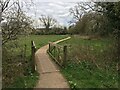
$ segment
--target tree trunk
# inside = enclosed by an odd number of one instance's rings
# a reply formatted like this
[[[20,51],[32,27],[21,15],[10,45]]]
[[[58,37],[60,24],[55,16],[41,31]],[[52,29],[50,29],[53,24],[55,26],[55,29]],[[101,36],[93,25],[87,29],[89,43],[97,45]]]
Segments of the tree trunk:
[[[1,27],[1,21],[2,21],[2,7],[0,6],[0,27]],[[0,4],[1,5],[1,4]]]

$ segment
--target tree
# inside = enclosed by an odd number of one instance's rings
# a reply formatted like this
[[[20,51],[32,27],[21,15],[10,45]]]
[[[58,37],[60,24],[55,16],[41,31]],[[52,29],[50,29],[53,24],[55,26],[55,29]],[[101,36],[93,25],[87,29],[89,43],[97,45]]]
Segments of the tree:
[[[111,2],[107,2],[101,3],[103,2],[96,3],[97,8],[98,7],[101,7],[102,8],[100,12],[105,16],[107,17],[112,27],[114,33],[115,32],[117,31],[118,33],[120,29],[120,23],[119,25],[120,19],[120,1],[118,2],[113,2],[115,3]],[[98,11],[98,10],[97,9],[97,11]],[[120,35],[119,36],[120,38]]]
[[[94,12],[90,12],[85,14],[84,14],[81,19],[81,20],[76,22],[73,30],[72,31],[73,33],[78,34],[90,35],[103,36],[109,35],[109,34],[111,30],[108,26],[107,28],[108,22],[108,21],[106,17],[98,13]],[[108,31],[109,28],[109,33]]]
[[[106,12],[106,9],[101,7],[104,5],[105,7],[106,5],[104,2],[103,4],[99,3],[78,3],[73,9],[72,7],[70,11],[73,16],[74,19],[76,19],[75,24],[75,26],[73,30],[72,31],[74,30],[74,33],[81,34],[88,34],[88,35],[90,34],[99,35],[103,36],[108,35],[111,33],[112,33],[111,25],[108,23],[110,22],[107,17],[109,16],[103,14],[105,13],[102,12]],[[108,24],[109,26],[109,27],[107,26]],[[107,7],[108,8],[111,6]]]
[[[6,8],[7,8],[10,1],[11,0],[8,0],[4,1],[4,2],[0,0],[0,23],[2,20],[2,14]]]
[[[30,18],[26,16],[23,12],[20,12],[16,14],[14,12],[14,15],[11,13],[12,16],[9,15],[10,18],[5,19],[8,21],[2,25],[2,34],[3,38],[2,43],[3,45],[7,42],[11,40],[13,40],[17,38],[17,35],[24,34],[24,32],[25,32],[29,33],[27,31],[28,27],[29,29],[33,26],[31,26],[32,22]]]
[[[94,4],[89,2],[90,3],[85,2],[87,3],[77,3],[74,7],[70,9],[70,13],[73,17],[74,20],[72,21],[81,21],[81,19],[83,16],[83,15],[92,11],[92,9],[88,7],[88,5],[92,7],[93,7]],[[75,23],[73,22],[71,21],[71,23]]]
[[[13,40],[17,38],[17,34],[18,35],[22,33],[26,32],[27,28],[31,28],[32,20],[31,21],[30,17],[26,16],[22,10],[20,5],[19,2],[18,0],[18,2],[16,1],[14,5],[12,3],[13,7],[12,5],[7,11],[3,12],[5,9],[2,9],[2,14],[4,15],[2,15],[6,21],[4,24],[3,22],[1,27],[2,31],[2,37],[3,35],[2,41],[2,45],[3,45],[8,42],[8,41]],[[7,9],[8,3],[8,2],[11,0],[6,0],[7,5],[6,7]]]
[[[54,26],[57,22],[55,19],[49,16],[41,15],[41,17],[39,19],[42,24],[46,29],[48,32],[50,29],[50,27]]]
[[[0,19],[0,21],[2,28],[2,59],[3,60],[2,64],[4,71],[3,69],[2,76],[3,76],[2,81],[2,87],[5,88],[10,88],[11,84],[14,83],[16,78],[19,77],[23,77],[27,73],[29,72],[26,72],[27,67],[31,64],[29,63],[25,63],[27,59],[26,59],[25,55],[25,51],[22,49],[24,48],[22,44],[20,45],[18,44],[21,44],[16,41],[17,36],[21,34],[22,33],[27,32],[25,31],[29,28],[31,28],[31,24],[32,22],[30,17],[26,16],[26,15],[23,11],[20,5],[19,0],[4,0],[0,0],[0,4],[1,14],[0,18],[1,18],[5,19],[3,20],[6,22],[2,22],[1,23],[2,19]],[[16,39],[15,40],[15,41],[12,40]],[[11,2],[13,1],[13,3]],[[0,73],[1,75],[1,71]],[[8,76],[9,74],[9,78]]]
[[[17,1],[12,3],[13,4],[9,5],[11,0],[0,0],[0,22],[3,20],[2,15],[5,11],[6,11],[11,7],[16,4],[18,4],[18,2]]]
[[[112,26],[112,31],[116,39],[117,55],[116,53],[117,57],[116,55],[117,59],[117,65],[116,66],[120,64],[120,55],[119,57],[120,49],[120,1],[112,3],[111,2],[107,3],[109,2],[103,3],[96,3],[96,5],[102,7],[103,9],[101,13],[103,13],[103,15],[105,15],[108,19],[110,23],[111,28]],[[118,66],[119,70],[118,68],[119,71],[120,69]]]

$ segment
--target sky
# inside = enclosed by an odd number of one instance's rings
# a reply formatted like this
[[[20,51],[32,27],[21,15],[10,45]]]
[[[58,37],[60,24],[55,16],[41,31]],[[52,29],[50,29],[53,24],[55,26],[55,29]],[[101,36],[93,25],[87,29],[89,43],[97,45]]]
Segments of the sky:
[[[35,19],[35,21],[34,25],[37,27],[38,27],[40,26],[39,21],[40,16],[43,15],[48,15],[56,19],[60,25],[67,26],[70,24],[68,22],[72,20],[72,16],[70,14],[69,9],[75,6],[76,4],[76,2],[66,2],[60,1],[54,2],[56,1],[52,2],[41,2],[38,0],[36,0],[33,2],[34,3],[25,7],[28,7],[26,11],[27,15],[28,15],[34,19]]]

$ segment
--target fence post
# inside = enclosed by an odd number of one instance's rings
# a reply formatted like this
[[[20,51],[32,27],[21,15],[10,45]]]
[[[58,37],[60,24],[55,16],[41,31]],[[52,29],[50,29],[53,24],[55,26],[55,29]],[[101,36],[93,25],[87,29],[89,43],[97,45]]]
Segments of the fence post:
[[[67,59],[67,48],[66,44],[63,48],[63,66],[65,66]]]
[[[51,46],[49,42],[49,44],[49,51],[50,53],[50,48]]]
[[[25,43],[24,50],[24,62],[26,58],[26,49],[27,45]]]
[[[60,50],[58,46],[57,51],[58,49],[57,56],[58,62],[59,60]]]
[[[54,54],[55,59],[56,57],[56,46],[54,46],[54,53],[53,51]]]
[[[33,43],[35,42],[33,41],[31,41],[31,50],[32,62],[31,60],[32,68],[32,72],[35,72],[35,48]]]

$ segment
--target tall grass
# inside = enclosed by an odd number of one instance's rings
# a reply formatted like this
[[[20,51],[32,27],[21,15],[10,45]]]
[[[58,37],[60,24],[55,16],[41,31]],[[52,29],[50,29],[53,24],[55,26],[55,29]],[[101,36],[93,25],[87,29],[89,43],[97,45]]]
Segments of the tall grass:
[[[43,46],[47,44],[49,43],[47,42],[54,41],[67,37],[68,36],[60,35],[31,35],[29,36],[18,36],[20,37],[16,40],[8,42],[5,46],[4,44],[2,51],[3,51],[2,62],[3,60],[2,64],[3,70],[2,77],[3,75],[3,81],[2,79],[3,85],[2,83],[3,88],[8,88],[12,87],[17,88],[23,87],[21,88],[30,88],[34,87],[34,86],[36,83],[38,79],[38,74],[34,73],[31,72],[31,40],[35,41],[35,42],[37,49],[38,49]],[[26,44],[26,48],[25,46]]]
[[[110,38],[103,38],[95,40],[96,39],[90,40],[88,40],[82,39],[78,37],[72,37],[70,40],[60,43],[62,45],[67,44],[71,46],[72,47],[68,48],[68,64],[67,64],[65,69],[62,69],[63,74],[65,75],[68,80],[72,88],[76,88],[74,87],[81,88],[114,88],[118,87],[118,75],[117,68],[116,68],[118,64],[117,62],[116,53],[116,48],[114,44],[115,43],[114,39]]]

